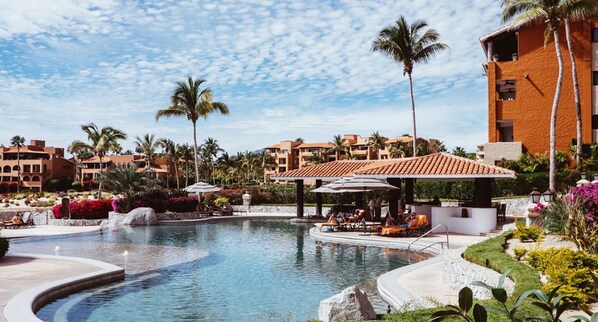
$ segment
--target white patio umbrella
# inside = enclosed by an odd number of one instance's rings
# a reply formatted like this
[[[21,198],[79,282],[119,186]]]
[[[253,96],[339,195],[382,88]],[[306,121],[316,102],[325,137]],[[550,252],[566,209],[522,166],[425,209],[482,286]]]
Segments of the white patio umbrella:
[[[376,179],[351,177],[347,180],[339,184],[337,188],[332,189],[341,189],[345,191],[354,192],[363,192],[375,190],[391,190],[398,189],[397,187]],[[374,214],[370,214],[372,221],[374,220]]]
[[[204,182],[198,182],[184,188],[185,191],[190,192],[200,193],[211,192],[215,192],[220,191],[220,188]]]

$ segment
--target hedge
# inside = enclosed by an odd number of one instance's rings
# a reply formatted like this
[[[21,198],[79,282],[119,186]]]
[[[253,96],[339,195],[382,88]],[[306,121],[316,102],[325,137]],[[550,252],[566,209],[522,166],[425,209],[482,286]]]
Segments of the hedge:
[[[133,208],[145,207],[149,207],[153,209],[158,213],[169,211],[176,212],[191,212],[197,210],[198,200],[197,196],[187,196],[183,197],[171,197],[167,199],[155,198],[145,198],[133,201]],[[116,199],[112,201],[112,207],[114,211],[122,213],[125,212],[125,204],[124,199]]]
[[[68,205],[71,219],[99,219],[108,218],[108,214],[112,209],[112,200],[86,200],[88,201],[72,202]],[[62,204],[58,204],[51,209],[56,219],[62,219],[61,214]]]

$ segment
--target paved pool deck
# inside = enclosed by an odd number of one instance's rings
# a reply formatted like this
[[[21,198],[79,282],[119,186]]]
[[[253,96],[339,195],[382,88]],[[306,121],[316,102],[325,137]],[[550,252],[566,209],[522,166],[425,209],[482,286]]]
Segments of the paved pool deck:
[[[33,313],[48,296],[53,298],[78,291],[84,286],[89,287],[124,277],[124,271],[120,267],[96,261],[72,257],[37,255],[15,255],[10,253],[0,261],[0,301],[0,321],[39,321]],[[412,245],[412,249],[419,250],[430,245],[425,251],[440,254],[428,260],[407,266],[382,275],[378,280],[378,289],[390,303],[397,307],[392,298],[398,303],[432,297],[443,304],[456,303],[456,292],[451,290],[443,281],[442,254],[446,245],[446,234],[438,233],[424,238]],[[324,241],[375,246],[389,248],[406,249],[417,237],[391,238],[360,232],[320,232],[315,226],[310,232],[314,238]],[[86,233],[99,230],[99,226],[76,227],[39,225],[32,228],[4,229],[0,232],[0,236],[12,238],[59,235],[63,234]],[[190,224],[195,222],[247,218],[295,218],[294,214],[252,214],[247,215],[226,217],[209,217],[203,220],[162,222],[159,224]],[[449,234],[449,249],[460,249],[486,239],[486,237]],[[75,277],[72,272],[78,272]]]

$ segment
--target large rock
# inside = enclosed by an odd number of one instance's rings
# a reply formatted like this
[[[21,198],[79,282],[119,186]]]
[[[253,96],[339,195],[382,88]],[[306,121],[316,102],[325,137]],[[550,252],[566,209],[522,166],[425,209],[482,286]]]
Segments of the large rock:
[[[155,212],[152,208],[146,207],[141,207],[131,210],[126,216],[123,222],[123,225],[137,226],[150,225],[157,225],[157,217]]]
[[[341,293],[320,302],[319,311],[319,320],[326,322],[354,320],[369,320],[376,319],[376,314],[372,305],[368,299],[366,294],[360,290],[357,286],[352,286],[342,291]]]

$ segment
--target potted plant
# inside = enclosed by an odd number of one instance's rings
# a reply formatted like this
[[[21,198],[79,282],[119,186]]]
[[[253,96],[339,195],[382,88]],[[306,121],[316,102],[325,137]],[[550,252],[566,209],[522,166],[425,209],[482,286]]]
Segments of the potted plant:
[[[518,53],[513,53],[512,56],[512,60],[514,61],[518,61]]]

